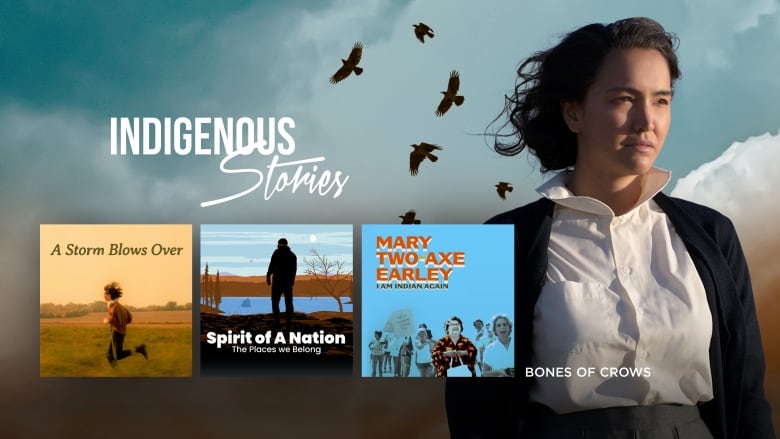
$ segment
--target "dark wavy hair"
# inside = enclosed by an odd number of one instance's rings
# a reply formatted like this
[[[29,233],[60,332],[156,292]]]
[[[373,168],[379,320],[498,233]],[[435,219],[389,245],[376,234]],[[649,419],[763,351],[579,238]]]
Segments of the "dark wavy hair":
[[[518,154],[526,147],[540,160],[542,172],[565,169],[574,165],[577,155],[576,135],[570,131],[564,120],[561,110],[561,102],[582,102],[589,87],[593,83],[606,55],[613,49],[624,49],[637,48],[658,50],[668,62],[673,89],[675,82],[681,75],[676,54],[678,39],[674,34],[669,33],[657,22],[649,18],[638,17],[620,20],[610,24],[589,24],[564,36],[559,44],[548,50],[538,52],[521,62],[517,70],[518,77],[512,96],[505,96],[505,108],[490,125],[502,119],[505,114],[508,118],[494,135],[494,149],[500,154],[510,156]]]
[[[104,286],[104,293],[108,293],[113,301],[114,300],[122,296],[123,292],[121,286],[116,282],[112,282]]]

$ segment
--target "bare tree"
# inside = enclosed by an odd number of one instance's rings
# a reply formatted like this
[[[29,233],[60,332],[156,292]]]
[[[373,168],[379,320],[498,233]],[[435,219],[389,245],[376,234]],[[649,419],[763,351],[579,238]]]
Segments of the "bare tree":
[[[352,272],[345,269],[345,264],[343,260],[329,258],[325,255],[319,254],[315,249],[311,249],[312,258],[308,259],[304,256],[303,261],[306,267],[304,271],[306,275],[311,275],[326,293],[337,301],[339,308],[339,312],[343,312],[343,304],[341,300],[341,296],[348,296],[351,303],[353,293],[352,290],[351,276]]]

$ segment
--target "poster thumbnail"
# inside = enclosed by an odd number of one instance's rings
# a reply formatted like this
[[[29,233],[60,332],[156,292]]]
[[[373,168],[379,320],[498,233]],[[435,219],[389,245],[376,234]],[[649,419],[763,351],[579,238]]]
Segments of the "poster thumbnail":
[[[514,306],[514,285],[513,226],[506,225],[364,225],[362,229],[362,318],[361,373],[363,377],[451,377],[512,376],[514,352],[512,341],[512,326]]]
[[[40,375],[44,377],[131,377],[135,376],[184,377],[192,375],[192,225],[44,224],[40,226]]]
[[[353,316],[352,310],[353,288],[353,225],[201,225],[200,294],[200,313],[201,373],[205,376],[244,375],[277,376],[350,376],[352,372]]]

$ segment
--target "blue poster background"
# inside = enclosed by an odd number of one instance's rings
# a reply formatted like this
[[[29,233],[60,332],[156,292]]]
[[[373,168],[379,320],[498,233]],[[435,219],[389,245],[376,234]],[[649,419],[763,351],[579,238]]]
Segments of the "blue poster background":
[[[362,344],[357,351],[361,353],[361,374],[365,377],[371,377],[369,342],[374,339],[374,330],[386,332],[388,320],[395,310],[411,309],[414,329],[424,322],[431,331],[435,341],[445,336],[444,325],[450,317],[457,316],[464,322],[463,335],[471,339],[475,331],[473,323],[478,318],[487,324],[495,313],[507,314],[513,320],[514,300],[514,257],[513,250],[514,234],[512,225],[362,225]],[[376,252],[385,250],[377,248],[377,237],[390,237],[431,236],[428,250],[418,250],[421,261],[416,267],[425,268],[424,255],[431,252],[465,252],[465,263],[463,267],[455,267],[450,276],[447,289],[413,289],[381,288],[376,273],[381,261]]]

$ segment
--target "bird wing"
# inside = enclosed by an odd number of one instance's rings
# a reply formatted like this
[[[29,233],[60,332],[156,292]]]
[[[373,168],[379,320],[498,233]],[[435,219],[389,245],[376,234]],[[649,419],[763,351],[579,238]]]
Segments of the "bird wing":
[[[415,25],[414,26],[414,32],[416,37],[420,42],[424,43],[424,38],[423,38],[426,32],[426,31],[423,27],[422,23]]]
[[[412,176],[417,175],[419,168],[420,163],[425,159],[425,155],[421,154],[416,151],[412,151],[410,154],[410,172]]]
[[[449,79],[447,91],[447,95],[455,95],[459,88],[460,83],[459,74],[456,70],[453,70]]]
[[[449,98],[445,95],[442,99],[438,106],[436,112],[435,110],[435,115],[440,117],[442,116],[449,110],[453,103],[453,100]]]
[[[424,142],[421,142],[418,146],[428,152],[431,152],[438,149],[439,150],[444,150],[441,146]]]
[[[345,63],[342,67],[338,69],[330,79],[330,84],[335,84],[346,78],[351,73],[352,69]]]
[[[506,199],[505,192],[503,189],[503,187],[498,187],[497,190],[497,192],[500,198],[504,200]]]
[[[358,65],[362,57],[362,52],[363,46],[361,42],[356,42],[353,47],[348,58],[347,63],[349,66],[354,67]]]

